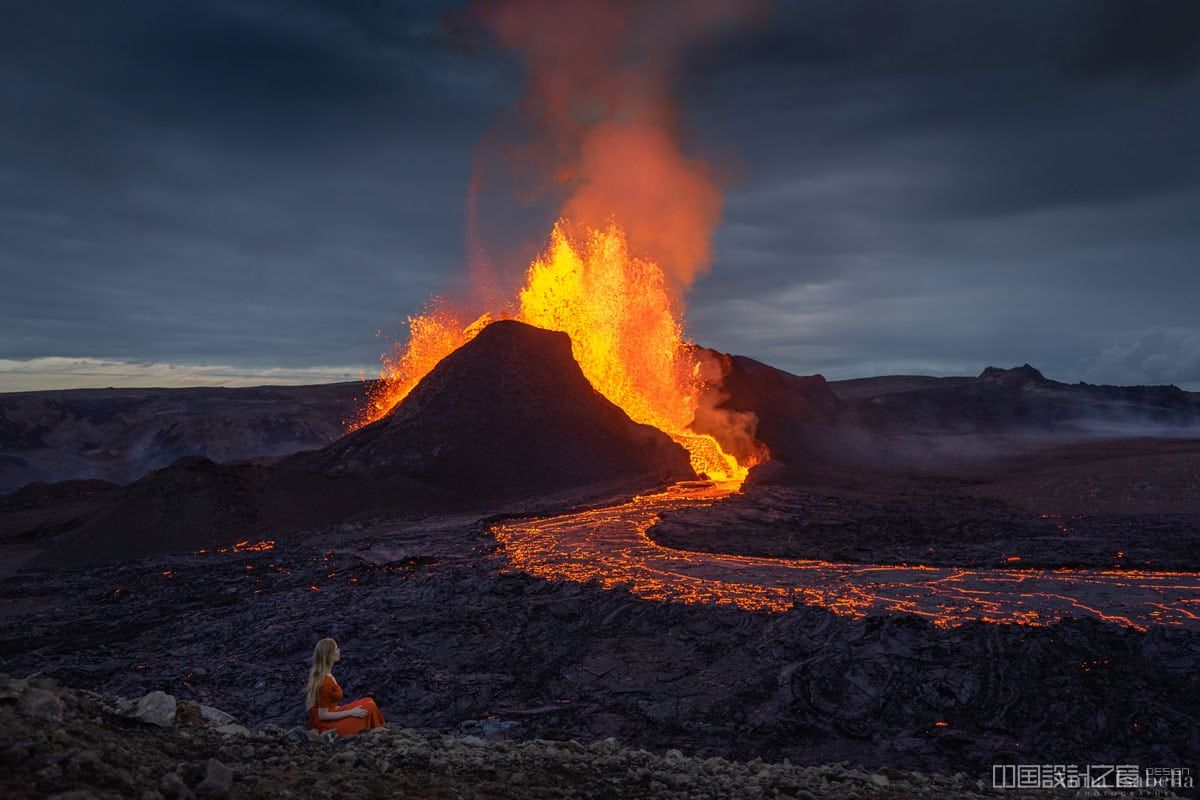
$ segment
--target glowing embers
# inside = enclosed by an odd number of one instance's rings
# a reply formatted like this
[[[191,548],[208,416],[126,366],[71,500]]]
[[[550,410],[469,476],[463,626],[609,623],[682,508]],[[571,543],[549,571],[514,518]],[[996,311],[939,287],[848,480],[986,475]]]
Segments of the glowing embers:
[[[1158,623],[1200,629],[1200,573],[1117,570],[965,569],[919,566],[834,563],[816,560],[760,558],[674,550],[657,545],[644,534],[662,512],[677,508],[715,502],[732,491],[730,485],[678,484],[661,493],[636,497],[626,503],[548,518],[521,520],[492,527],[512,567],[547,580],[595,581],[608,589],[623,588],[644,599],[693,603],[733,604],[748,610],[787,611],[794,604],[817,605],[843,615],[861,617],[869,614],[906,613],[924,617],[943,627],[973,621],[1044,626],[1067,617],[1090,617],[1139,629]]]
[[[228,547],[222,547],[209,549],[203,548],[195,551],[195,555],[203,555],[213,553],[220,553],[265,552],[271,550],[275,547],[276,541],[271,539],[267,539],[251,543],[249,540],[243,540]]]

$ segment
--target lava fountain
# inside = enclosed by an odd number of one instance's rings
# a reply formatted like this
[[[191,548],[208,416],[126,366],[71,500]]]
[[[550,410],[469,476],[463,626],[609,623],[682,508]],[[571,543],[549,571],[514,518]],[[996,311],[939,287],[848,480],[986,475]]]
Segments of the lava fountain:
[[[761,447],[743,447],[753,420],[724,412],[704,416],[728,421],[729,437],[717,428],[718,438],[691,430],[698,409],[710,410],[719,394],[705,378],[716,374],[703,352],[684,339],[683,294],[711,262],[711,237],[721,215],[721,190],[706,160],[683,152],[680,118],[670,91],[688,46],[742,26],[757,16],[758,0],[659,0],[653,4],[638,0],[475,0],[462,19],[487,31],[498,46],[515,54],[526,70],[527,80],[521,100],[482,143],[469,194],[470,241],[486,241],[478,227],[476,190],[494,183],[492,169],[502,173],[505,186],[524,199],[548,197],[558,203],[558,217],[540,253],[520,274],[498,279],[488,258],[476,258],[471,270],[477,295],[484,285],[507,300],[471,305],[471,312],[438,300],[410,318],[407,346],[385,356],[380,381],[359,421],[360,426],[386,415],[438,363],[494,319],[508,318],[569,334],[577,362],[594,388],[638,422],[659,428],[689,451],[694,471],[718,482],[739,486],[755,460],[765,457]],[[748,453],[739,462],[718,439]]]
[[[566,222],[560,222],[553,230],[548,249],[531,264],[513,306],[487,313],[469,323],[444,305],[409,318],[408,345],[385,357],[383,373],[360,423],[366,424],[388,413],[441,360],[473,337],[495,318],[512,318],[536,326],[569,334],[575,358],[593,387],[637,422],[660,428],[689,452],[694,471],[718,482],[740,485],[752,463],[741,464],[710,435],[689,430],[705,389],[700,353],[685,340],[680,312],[664,271],[655,262],[631,255],[625,232],[614,224],[573,237]]]

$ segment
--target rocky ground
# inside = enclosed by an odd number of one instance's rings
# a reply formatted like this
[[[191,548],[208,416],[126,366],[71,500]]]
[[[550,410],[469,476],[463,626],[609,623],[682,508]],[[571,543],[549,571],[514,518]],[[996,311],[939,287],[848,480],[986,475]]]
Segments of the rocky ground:
[[[0,393],[0,493],[9,492],[32,482],[98,478],[117,483],[131,482],[152,469],[164,467],[183,456],[205,456],[217,461],[272,458],[324,445],[342,435],[363,404],[371,385],[357,381],[348,383],[289,387],[150,389],[90,389]]]
[[[517,742],[442,734],[392,726],[345,739],[271,725],[255,731],[230,720],[224,712],[158,692],[133,700],[62,688],[50,679],[15,680],[0,675],[0,793],[10,797],[50,797],[66,800],[134,797],[143,800],[201,798],[396,796],[415,798],[830,798],[1041,798],[1070,795],[1066,792],[995,790],[983,779],[891,769],[869,772],[843,764],[804,767],[788,763],[740,762],[689,757],[676,750],[658,753],[623,748],[612,738],[592,742],[531,740]]]
[[[902,579],[892,613],[837,614],[838,605],[741,606],[701,601],[714,595],[649,594],[632,584],[587,582],[568,564],[549,581],[516,569],[518,540],[496,538],[501,515],[564,507],[586,495],[528,500],[570,458],[574,440],[558,432],[531,474],[513,472],[529,432],[518,402],[502,437],[481,390],[456,428],[462,464],[481,465],[515,505],[488,504],[485,518],[435,503],[399,508],[363,501],[378,493],[362,482],[389,479],[440,454],[450,434],[434,436],[401,464],[389,462],[399,447],[358,448],[372,431],[334,446],[339,465],[387,467],[384,478],[347,478],[340,469],[305,482],[284,480],[286,467],[226,466],[192,458],[122,489],[104,481],[28,487],[0,503],[0,672],[36,678],[0,689],[0,794],[149,796],[401,793],[415,797],[698,796],[955,796],[977,792],[996,764],[1122,764],[1195,770],[1200,744],[1200,641],[1186,581],[1142,605],[1170,610],[1187,625],[1135,628],[1074,617],[1042,627],[979,621],[939,626],[914,614],[912,583]],[[648,534],[679,558],[645,565],[653,575],[705,568],[690,550],[889,564],[1103,568],[1108,583],[1128,581],[1123,569],[1195,571],[1200,563],[1200,440],[1079,438],[1095,421],[1187,433],[1200,401],[1173,388],[1067,387],[1024,367],[936,385],[917,379],[836,387],[731,357],[724,414],[752,414],[775,460],[756,470],[744,496],[668,513]],[[98,476],[125,482],[148,463],[196,452],[229,459],[274,457],[338,434],[329,410],[344,403],[347,387],[331,387],[313,401],[267,390],[215,395],[199,414],[182,394],[4,397],[0,430],[0,466],[27,478],[0,480],[8,489],[39,476]],[[338,638],[345,656],[336,671],[349,696],[374,695],[391,724],[388,732],[331,744],[303,733],[302,686],[313,643],[326,634]],[[1020,573],[1006,584],[981,575],[970,596],[987,607],[990,592],[1031,593]],[[593,415],[572,414],[580,399],[555,417],[587,443]],[[50,564],[30,557],[48,538],[77,556]],[[725,566],[754,589],[769,586],[733,555]],[[596,556],[619,568],[630,560],[619,542]],[[471,495],[480,475],[458,471],[453,489]]]
[[[990,497],[981,497],[941,486],[929,486],[890,496],[837,493],[778,486],[754,488],[717,506],[684,509],[667,515],[647,533],[654,542],[677,549],[780,558],[811,558],[840,562],[982,567],[1024,567],[1164,570],[1194,570],[1200,562],[1200,513],[1033,513]]]
[[[669,513],[647,533],[654,542],[677,549],[767,557],[812,558],[844,562],[980,567],[1040,567],[1195,571],[1200,565],[1200,439],[1005,437],[910,437],[900,444],[884,439],[876,443],[889,453],[871,466],[791,469],[773,465],[752,475],[745,492],[714,507],[698,506]],[[906,458],[922,452],[929,457],[913,461]]]
[[[1200,707],[1200,632],[1154,627],[1145,632],[1080,619],[1041,628],[975,623],[945,629],[906,615],[850,619],[810,605],[774,615],[728,607],[651,602],[591,584],[543,581],[510,570],[485,520],[463,517],[411,522],[386,518],[330,527],[279,542],[81,570],[23,571],[0,584],[0,670],[16,675],[44,674],[66,684],[131,698],[156,690],[228,710],[250,728],[303,723],[301,693],[307,660],[317,637],[334,635],[345,653],[336,673],[349,696],[374,695],[391,724],[445,733],[597,742],[613,736],[624,746],[749,761],[754,759],[810,765],[847,761],[867,770],[912,769],[987,778],[993,763],[1135,763],[1147,766],[1192,766],[1200,745],[1200,724],[1191,710]]]

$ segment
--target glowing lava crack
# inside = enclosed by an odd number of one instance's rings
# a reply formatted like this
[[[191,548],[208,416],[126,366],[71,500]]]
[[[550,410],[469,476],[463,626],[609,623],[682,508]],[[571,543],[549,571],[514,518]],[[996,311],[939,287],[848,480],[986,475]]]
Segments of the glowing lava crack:
[[[503,545],[511,567],[546,580],[595,581],[607,589],[623,588],[643,599],[701,604],[733,604],[748,610],[787,611],[794,604],[819,605],[839,614],[860,617],[870,614],[903,613],[926,617],[942,627],[977,621],[1045,626],[1066,617],[1090,617],[1143,630],[1154,623],[1200,629],[1200,573],[1056,569],[1001,570],[835,563],[816,560],[749,557],[674,550],[654,543],[645,534],[662,512],[694,504],[712,504],[730,493],[728,486],[686,482],[609,507],[494,525],[491,532]]]

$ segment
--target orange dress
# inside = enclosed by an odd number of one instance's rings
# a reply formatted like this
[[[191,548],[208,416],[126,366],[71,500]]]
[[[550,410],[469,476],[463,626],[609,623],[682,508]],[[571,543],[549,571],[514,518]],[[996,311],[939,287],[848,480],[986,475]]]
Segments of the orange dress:
[[[346,704],[338,705],[344,696],[343,691],[332,675],[327,675],[319,686],[317,705],[309,709],[308,728],[322,732],[336,729],[338,736],[346,736],[382,726],[385,722],[373,698],[367,697]],[[321,721],[318,714],[318,707],[331,711],[343,711],[362,707],[368,711],[366,718],[348,717],[331,721]]]

